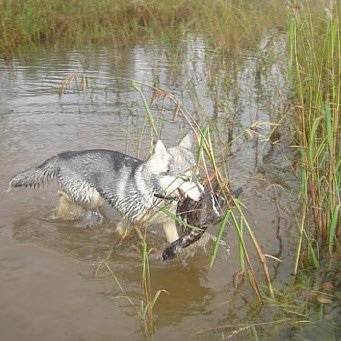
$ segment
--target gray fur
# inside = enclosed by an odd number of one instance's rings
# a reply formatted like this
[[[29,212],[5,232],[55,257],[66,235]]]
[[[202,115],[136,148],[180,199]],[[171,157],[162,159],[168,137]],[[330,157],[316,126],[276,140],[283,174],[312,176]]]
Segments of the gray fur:
[[[38,187],[46,184],[49,180],[56,179],[60,193],[68,200],[86,209],[98,209],[104,200],[121,212],[124,218],[134,223],[144,221],[151,211],[167,204],[164,200],[159,199],[154,195],[179,197],[178,189],[195,200],[199,200],[203,187],[194,179],[193,170],[195,166],[194,156],[190,150],[191,144],[191,138],[186,136],[178,146],[167,150],[160,140],[156,143],[154,152],[149,160],[145,161],[114,151],[102,149],[63,152],[47,160],[37,167],[30,168],[14,176],[9,183],[9,189],[16,187]],[[173,237],[166,237],[173,240],[177,235],[173,230]],[[173,206],[172,212],[176,212]]]
[[[56,166],[56,161],[57,157],[55,156],[43,162],[40,166],[30,168],[18,174],[11,179],[9,183],[9,190],[14,187],[39,187],[44,185],[50,180],[54,179],[58,173],[59,170],[57,164]]]

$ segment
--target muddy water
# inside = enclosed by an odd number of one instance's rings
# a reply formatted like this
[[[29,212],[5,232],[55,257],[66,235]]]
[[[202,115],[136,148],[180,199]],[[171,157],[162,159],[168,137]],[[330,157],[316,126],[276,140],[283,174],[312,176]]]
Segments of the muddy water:
[[[195,39],[175,51],[153,44],[131,48],[92,48],[82,51],[42,50],[24,60],[14,59],[10,66],[0,61],[0,181],[2,192],[0,202],[0,328],[3,340],[137,340],[146,338],[137,312],[144,298],[141,283],[141,266],[138,237],[134,236],[123,244],[119,244],[113,229],[119,217],[108,209],[106,222],[97,225],[92,216],[76,223],[56,221],[51,218],[56,200],[56,185],[51,185],[43,189],[6,191],[9,178],[20,170],[36,164],[61,151],[96,148],[114,149],[141,157],[146,155],[152,136],[140,95],[132,88],[129,80],[158,85],[174,94],[201,126],[210,126],[219,164],[224,166],[233,187],[243,187],[242,200],[245,204],[248,220],[265,252],[281,258],[282,264],[270,261],[271,277],[283,286],[290,277],[295,228],[291,218],[296,207],[295,178],[292,167],[293,157],[287,145],[287,132],[281,128],[273,141],[266,140],[286,109],[287,95],[282,41],[265,40],[257,55],[247,54],[236,66],[227,60],[222,60],[206,49],[202,41]],[[220,339],[234,330],[232,326],[258,318],[260,311],[252,304],[253,296],[247,284],[234,289],[233,276],[239,271],[237,236],[231,224],[224,236],[227,245],[220,248],[216,262],[212,268],[208,266],[213,246],[211,241],[169,263],[161,263],[157,256],[165,243],[162,231],[154,226],[148,232],[148,245],[155,249],[150,260],[153,293],[164,288],[169,294],[162,294],[155,307],[155,339]],[[172,145],[191,129],[181,116],[174,119],[174,106],[168,99],[159,101],[152,109],[156,124],[165,143]],[[98,267],[104,259],[124,289],[123,294],[105,267]],[[144,85],[143,89],[148,101],[152,98],[152,91]],[[249,247],[255,267],[259,268],[254,251]],[[249,339],[248,331],[238,335],[239,339]],[[136,306],[132,307],[124,295],[128,296]],[[271,312],[262,317],[272,320]],[[217,226],[209,231],[214,234]]]

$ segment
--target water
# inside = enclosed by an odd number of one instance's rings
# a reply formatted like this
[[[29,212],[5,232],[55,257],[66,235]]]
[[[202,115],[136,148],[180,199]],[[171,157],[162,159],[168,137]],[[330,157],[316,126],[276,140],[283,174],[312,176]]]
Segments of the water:
[[[144,339],[143,327],[137,314],[143,295],[138,237],[134,236],[120,245],[113,229],[118,217],[110,212],[111,219],[103,224],[88,226],[83,222],[60,222],[50,219],[56,200],[56,185],[43,189],[6,191],[9,178],[21,170],[34,165],[61,151],[97,148],[113,149],[145,158],[153,136],[140,95],[132,88],[130,80],[136,80],[149,102],[154,94],[151,88],[143,84],[155,84],[173,94],[201,127],[210,127],[219,165],[227,169],[232,188],[243,187],[242,201],[247,205],[246,216],[264,252],[280,258],[283,262],[269,261],[272,279],[284,285],[290,279],[296,230],[293,214],[297,208],[296,190],[297,183],[293,170],[294,155],[288,145],[288,132],[282,127],[276,130],[275,140],[271,142],[268,138],[287,109],[286,64],[282,39],[271,40],[268,36],[258,54],[248,54],[237,64],[221,59],[206,48],[202,40],[194,38],[175,51],[156,44],[132,47],[91,47],[82,51],[65,50],[40,50],[26,60],[16,59],[9,65],[0,62],[0,156],[2,163],[0,170],[0,182],[3,193],[0,200],[0,293],[0,328],[4,340],[62,340],[83,340]],[[176,338],[221,339],[237,328],[227,326],[255,319],[261,311],[255,307],[253,294],[247,283],[236,289],[233,284],[235,275],[239,270],[237,235],[230,224],[224,237],[228,245],[220,248],[216,262],[212,268],[208,266],[213,247],[211,242],[168,263],[161,263],[157,256],[165,243],[162,231],[156,227],[149,230],[148,245],[156,249],[150,260],[153,292],[164,289],[155,307],[155,339],[171,340]],[[181,115],[174,117],[174,104],[169,97],[159,100],[151,109],[165,145],[174,145],[190,128]],[[124,289],[122,293],[104,265],[94,274],[104,259]],[[253,247],[249,244],[253,263],[262,282],[262,275]],[[251,334],[247,331],[238,334],[239,339],[248,339]],[[125,296],[129,296],[136,306],[131,306]],[[273,318],[270,313],[263,318]],[[214,234],[217,226],[209,231]]]

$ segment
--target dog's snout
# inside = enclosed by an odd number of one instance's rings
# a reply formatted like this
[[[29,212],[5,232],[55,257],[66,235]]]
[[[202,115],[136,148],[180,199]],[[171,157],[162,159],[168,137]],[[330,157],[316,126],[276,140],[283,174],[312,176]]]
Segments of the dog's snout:
[[[201,200],[204,196],[204,192],[205,193],[204,189],[201,185],[200,192],[200,198]]]
[[[198,180],[197,186],[198,184],[199,194],[199,200],[201,200],[204,196],[205,191],[203,186]]]

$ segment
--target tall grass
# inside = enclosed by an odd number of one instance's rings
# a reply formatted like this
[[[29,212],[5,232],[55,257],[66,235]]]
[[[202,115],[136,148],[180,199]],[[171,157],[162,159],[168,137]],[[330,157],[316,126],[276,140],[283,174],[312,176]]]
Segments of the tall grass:
[[[268,293],[270,297],[274,298],[274,292],[270,278],[268,265],[264,254],[258,242],[254,232],[248,222],[244,212],[244,206],[241,201],[235,198],[233,200],[236,209],[227,209],[221,221],[210,264],[212,266],[216,258],[220,241],[229,221],[230,220],[235,228],[239,243],[238,245],[239,251],[240,276],[249,275],[250,283],[257,297],[261,300],[262,293],[260,289],[259,280],[251,260],[250,253],[250,246],[247,244],[245,236],[249,236],[258,257],[257,262],[258,260],[263,269],[265,281],[268,288]],[[222,193],[226,192],[226,187],[228,187],[228,179],[226,179],[222,176],[223,170],[218,168],[215,154],[216,154],[212,146],[209,128],[201,129],[193,124],[191,125],[198,136],[200,149],[201,161],[203,163],[206,174],[209,178],[209,169],[212,169],[214,176],[218,181]],[[190,115],[182,111],[188,122],[190,122]],[[208,159],[208,163],[206,162],[206,158]]]
[[[99,262],[94,274],[96,276],[98,276],[101,268],[104,268],[108,272],[120,294],[115,296],[116,299],[123,299],[127,301],[134,312],[139,318],[143,326],[144,334],[148,337],[153,335],[155,330],[154,306],[156,305],[158,299],[162,293],[168,294],[167,290],[161,289],[154,293],[152,289],[150,266],[149,265],[149,255],[152,250],[148,247],[147,238],[147,228],[140,230],[139,226],[135,226],[135,230],[139,237],[140,243],[141,265],[141,280],[142,292],[139,299],[136,300],[129,295],[121,284],[119,279],[114,272],[109,263],[116,245],[111,249],[106,258]],[[118,243],[117,245],[123,242],[124,236]]]
[[[234,281],[236,286],[239,284],[241,278],[247,278],[249,283],[259,301],[261,301],[264,293],[260,284],[261,280],[260,276],[255,269],[260,265],[263,269],[264,277],[268,290],[268,296],[274,299],[274,292],[271,281],[266,256],[259,245],[254,232],[248,223],[244,213],[244,205],[237,199],[233,199],[236,206],[236,212],[229,209],[226,211],[219,228],[210,266],[213,266],[218,250],[218,246],[224,231],[226,230],[228,222],[235,227],[235,231],[238,237],[240,271]],[[211,142],[210,129],[207,127],[202,129],[191,115],[179,102],[175,96],[168,92],[137,81],[131,81],[132,88],[139,93],[145,110],[146,122],[142,131],[140,133],[142,137],[149,128],[150,134],[156,138],[160,135],[157,127],[152,115],[152,111],[143,91],[143,87],[150,87],[153,91],[152,104],[161,99],[167,99],[175,106],[177,115],[186,121],[196,136],[199,144],[197,156],[202,175],[206,174],[207,178],[212,171],[224,192],[225,188],[229,181],[220,174],[224,171],[218,167],[214,149]],[[118,279],[107,262],[110,257],[106,260],[100,263],[99,267],[104,266],[109,272],[122,295],[118,296],[126,299],[139,317],[144,327],[145,334],[150,336],[154,335],[155,323],[154,309],[159,297],[163,293],[167,293],[165,289],[152,290],[151,272],[149,261],[150,249],[147,242],[148,229],[143,229],[144,233],[141,232],[139,228],[135,228],[140,240],[141,260],[141,283],[143,292],[141,296],[139,310],[133,299],[126,294]],[[182,219],[174,216],[169,212],[167,207],[161,207],[160,210],[179,222]],[[253,260],[251,256],[251,248],[256,248],[257,259]],[[251,241],[251,246],[247,239],[247,235]],[[197,228],[194,226],[186,225],[192,228]]]
[[[285,2],[280,0],[263,0],[247,1],[231,0],[227,1],[211,0],[204,1],[194,0],[169,1],[165,0],[53,0],[0,0],[0,55],[8,58],[24,48],[41,44],[57,45],[64,44],[80,46],[85,43],[118,42],[122,44],[139,43],[149,39],[162,39],[173,44],[186,38],[188,33],[199,34],[207,39],[212,47],[223,50],[230,54],[234,54],[257,43],[268,29],[274,27],[280,27],[285,28]]]
[[[154,331],[154,307],[161,293],[167,293],[167,291],[162,289],[158,290],[153,297],[152,291],[151,276],[149,264],[149,254],[148,245],[146,241],[146,236],[141,237],[141,248],[142,270],[142,281],[144,296],[144,300],[141,300],[141,307],[139,315],[142,321],[144,322],[145,332],[148,335],[153,335]]]
[[[321,252],[326,248],[332,254],[340,251],[340,218],[341,150],[340,146],[341,134],[340,126],[341,74],[341,53],[339,17],[340,5],[335,1],[330,1],[327,7],[323,8],[323,4],[311,6],[305,1],[301,6],[295,5],[292,9],[289,26],[289,48],[296,100],[297,126],[297,138],[299,146],[302,166],[301,175],[301,186],[302,214],[300,224],[300,237],[294,270],[297,274],[301,251],[306,250],[314,266],[318,268]]]

